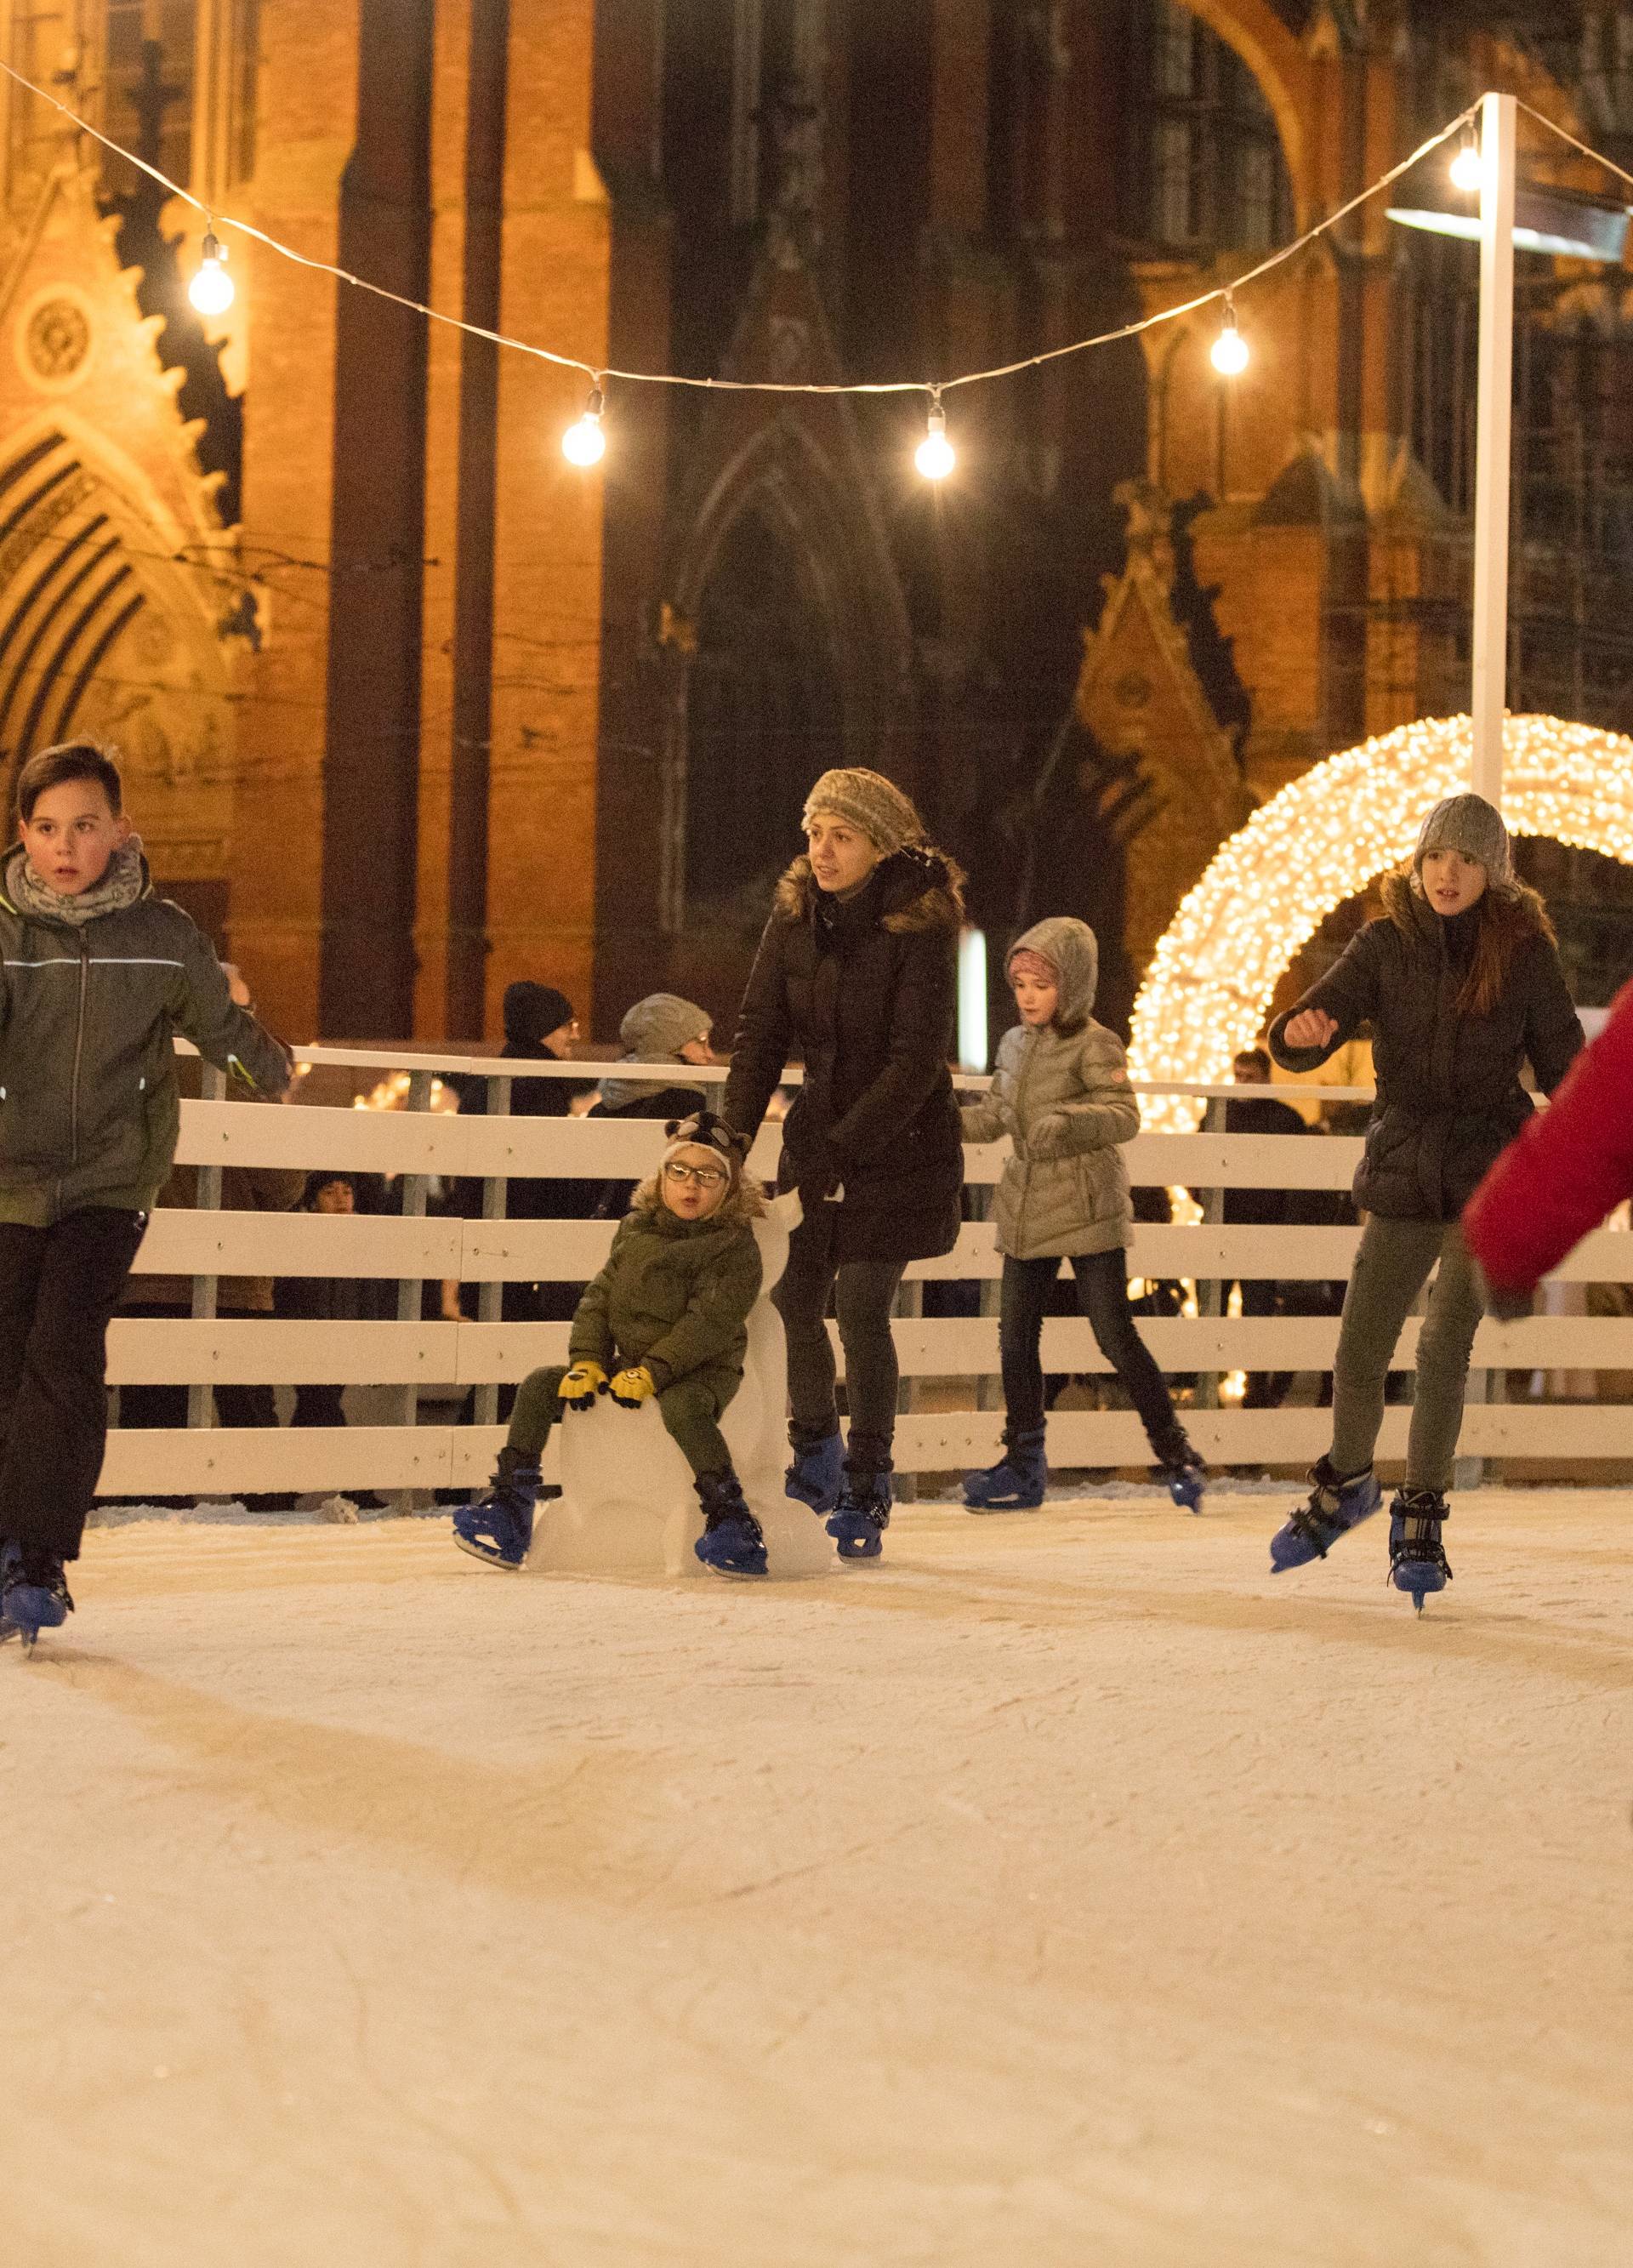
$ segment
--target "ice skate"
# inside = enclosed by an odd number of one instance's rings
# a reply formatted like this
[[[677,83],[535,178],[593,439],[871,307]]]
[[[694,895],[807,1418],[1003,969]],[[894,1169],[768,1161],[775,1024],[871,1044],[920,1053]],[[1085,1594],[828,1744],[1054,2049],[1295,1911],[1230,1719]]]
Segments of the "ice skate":
[[[1311,1470],[1312,1493],[1306,1506],[1292,1514],[1270,1542],[1271,1572],[1285,1572],[1326,1557],[1335,1542],[1379,1509],[1382,1492],[1371,1468],[1347,1478],[1341,1478],[1325,1457]]]
[[[1445,1499],[1438,1491],[1402,1486],[1391,1503],[1390,1579],[1395,1587],[1410,1596],[1417,1614],[1422,1614],[1426,1595],[1442,1591],[1453,1577],[1441,1542],[1441,1524],[1449,1515]]]
[[[990,1513],[1034,1509],[1044,1503],[1048,1479],[1044,1429],[1004,1432],[1005,1455],[996,1466],[966,1475],[962,1492],[967,1507],[975,1512]]]
[[[1181,1430],[1157,1450],[1165,1482],[1174,1505],[1195,1514],[1201,1512],[1209,1472],[1204,1461]]]
[[[460,1549],[490,1565],[515,1572],[524,1566],[531,1543],[534,1513],[541,1491],[539,1463],[508,1447],[501,1451],[493,1484],[485,1496],[457,1510],[453,1517],[454,1540]]]
[[[860,1447],[854,1437],[845,1463],[844,1487],[826,1525],[827,1532],[835,1538],[839,1557],[846,1560],[876,1559],[882,1554],[882,1534],[888,1523],[892,1506],[889,1458],[882,1450]]]
[[[785,1474],[785,1492],[790,1498],[805,1504],[820,1514],[830,1513],[839,1500],[843,1477],[843,1448],[838,1431],[820,1437],[807,1433],[796,1426],[790,1426],[790,1440],[794,1457]]]
[[[702,1565],[723,1576],[762,1577],[769,1568],[761,1526],[748,1507],[735,1474],[728,1470],[724,1474],[702,1476],[695,1484],[705,1513],[705,1531],[694,1545],[695,1556]]]
[[[75,1607],[60,1559],[46,1553],[26,1553],[18,1543],[8,1540],[0,1557],[0,1639],[14,1635],[20,1637],[25,1653],[32,1653],[42,1630],[60,1627]]]

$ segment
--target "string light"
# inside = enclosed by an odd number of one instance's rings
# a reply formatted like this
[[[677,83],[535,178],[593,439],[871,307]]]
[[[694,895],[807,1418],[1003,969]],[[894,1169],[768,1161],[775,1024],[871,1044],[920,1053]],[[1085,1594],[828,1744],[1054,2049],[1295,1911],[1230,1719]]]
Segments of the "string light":
[[[927,479],[939,482],[953,473],[957,461],[955,451],[946,437],[946,417],[938,393],[933,398],[928,416],[926,438],[918,446],[915,460],[919,473]]]
[[[1132,1076],[1144,1083],[1228,1084],[1233,1057],[1260,1037],[1279,981],[1327,917],[1412,852],[1423,815],[1440,799],[1467,790],[1473,762],[1472,724],[1467,716],[1419,722],[1325,761],[1276,795],[1220,848],[1159,943],[1135,1007],[1129,1054]],[[1505,727],[1504,816],[1512,833],[1550,839],[1633,865],[1633,739],[1543,716],[1510,716]],[[1195,1130],[1200,1106],[1182,1097],[1145,1097],[1144,1117],[1151,1130]]]
[[[592,388],[583,416],[565,431],[562,438],[563,453],[575,467],[588,468],[600,461],[606,452],[607,439],[602,423],[605,406],[604,395],[599,386]]]
[[[211,317],[225,313],[235,298],[235,285],[226,269],[227,252],[210,227],[207,228],[202,242],[200,265],[188,287],[189,300],[199,313]]]
[[[1239,329],[1232,295],[1226,293],[1222,329],[1211,350],[1211,361],[1216,371],[1228,378],[1239,376],[1247,369],[1250,357],[1249,350]]]
[[[1472,128],[1467,129],[1450,167],[1450,178],[1454,188],[1463,194],[1475,194],[1482,188],[1484,175],[1483,159],[1478,141]]]

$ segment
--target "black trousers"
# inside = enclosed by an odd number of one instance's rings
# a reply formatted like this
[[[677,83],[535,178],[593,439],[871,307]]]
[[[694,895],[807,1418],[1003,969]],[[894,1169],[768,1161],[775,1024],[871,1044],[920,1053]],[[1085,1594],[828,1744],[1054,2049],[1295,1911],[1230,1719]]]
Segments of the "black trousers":
[[[1128,1298],[1125,1253],[1121,1248],[1071,1258],[1080,1313],[1089,1321],[1097,1343],[1129,1395],[1159,1461],[1180,1432],[1167,1384],[1137,1331]],[[1044,1391],[1041,1359],[1041,1327],[1062,1261],[1056,1256],[1022,1261],[1005,1256],[1003,1265],[1000,1315],[1000,1354],[1008,1425],[1012,1432],[1037,1431],[1045,1424]]]
[[[805,1432],[824,1436],[838,1431],[835,1363],[825,1322],[830,1300],[835,1305],[846,1363],[846,1388],[851,1440],[862,1435],[888,1450],[895,1426],[899,1371],[892,1329],[893,1304],[905,1271],[906,1262],[862,1262],[840,1264],[833,1258],[834,1208],[817,1204],[791,1238],[788,1267],[772,1298],[783,1318],[786,1334],[790,1403],[794,1424]]]
[[[30,1552],[76,1558],[102,1464],[107,1439],[106,1331],[146,1227],[146,1213],[92,1206],[70,1214],[48,1229],[0,1223],[0,1531]]]

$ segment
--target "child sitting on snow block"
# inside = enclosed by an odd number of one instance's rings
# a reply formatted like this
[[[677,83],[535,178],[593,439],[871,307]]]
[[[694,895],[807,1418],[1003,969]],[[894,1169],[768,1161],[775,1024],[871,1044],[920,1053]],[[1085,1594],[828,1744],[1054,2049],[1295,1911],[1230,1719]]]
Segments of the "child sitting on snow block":
[[[486,1496],[454,1514],[455,1540],[462,1548],[496,1565],[518,1570],[526,1558],[541,1484],[541,1461],[560,1409],[587,1411],[602,1393],[631,1410],[654,1396],[666,1428],[691,1467],[707,1523],[695,1551],[702,1564],[725,1573],[761,1574],[768,1571],[762,1532],[743,1496],[719,1423],[743,1379],[749,1315],[761,1288],[761,1262],[752,1224],[765,1209],[758,1190],[741,1174],[745,1145],[733,1130],[707,1110],[669,1126],[670,1143],[658,1173],[639,1187],[603,1269],[585,1290],[572,1322],[569,1366],[533,1371],[519,1390],[493,1485]]]

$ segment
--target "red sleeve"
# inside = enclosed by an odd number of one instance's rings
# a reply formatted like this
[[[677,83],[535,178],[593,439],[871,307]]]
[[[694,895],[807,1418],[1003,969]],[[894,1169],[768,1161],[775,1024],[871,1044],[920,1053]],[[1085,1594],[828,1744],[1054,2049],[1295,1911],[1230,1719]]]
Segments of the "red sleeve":
[[[1467,1242],[1492,1285],[1505,1290],[1530,1290],[1633,1191],[1633,983],[1618,995],[1604,1032],[1578,1057],[1547,1110],[1539,1114],[1499,1158],[1472,1199],[1462,1219]]]

